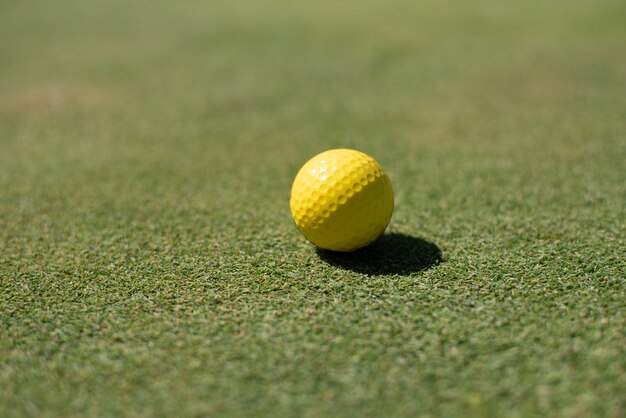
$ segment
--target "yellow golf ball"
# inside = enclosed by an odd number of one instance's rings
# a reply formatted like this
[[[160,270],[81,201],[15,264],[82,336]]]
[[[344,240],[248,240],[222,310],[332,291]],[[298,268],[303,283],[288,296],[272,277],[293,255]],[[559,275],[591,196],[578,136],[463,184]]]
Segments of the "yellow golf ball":
[[[320,153],[304,164],[296,176],[291,189],[290,207],[292,215],[297,227],[307,239],[320,248],[335,251],[352,251],[370,244],[384,232],[392,215],[394,204],[393,192],[389,179],[381,167],[373,158],[359,151],[347,149],[335,149]]]

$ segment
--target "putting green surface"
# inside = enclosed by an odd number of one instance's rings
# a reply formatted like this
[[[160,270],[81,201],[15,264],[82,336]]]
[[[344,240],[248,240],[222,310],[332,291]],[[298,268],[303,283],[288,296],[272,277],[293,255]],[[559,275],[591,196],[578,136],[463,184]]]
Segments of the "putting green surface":
[[[74,416],[451,417],[622,417],[626,412],[626,7],[623,1],[480,2],[401,1],[297,2],[38,1],[0,1],[0,417],[70,417]],[[289,212],[290,184],[301,165],[317,152],[336,147],[356,148],[373,156],[387,171],[396,193],[396,208],[387,236],[362,252],[344,255],[316,251],[296,230]]]

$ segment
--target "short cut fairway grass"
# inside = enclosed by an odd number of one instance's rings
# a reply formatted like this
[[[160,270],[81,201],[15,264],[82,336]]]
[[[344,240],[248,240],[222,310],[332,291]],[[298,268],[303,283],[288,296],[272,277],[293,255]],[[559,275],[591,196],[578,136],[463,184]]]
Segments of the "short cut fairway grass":
[[[0,1],[0,417],[146,416],[373,417],[623,417],[626,413],[626,3],[620,0],[527,2],[379,1],[131,1]],[[386,169],[396,192],[396,209],[387,236],[368,251],[347,258],[316,251],[296,230],[289,212],[289,186],[299,167],[317,152],[336,147],[356,148],[373,156]]]

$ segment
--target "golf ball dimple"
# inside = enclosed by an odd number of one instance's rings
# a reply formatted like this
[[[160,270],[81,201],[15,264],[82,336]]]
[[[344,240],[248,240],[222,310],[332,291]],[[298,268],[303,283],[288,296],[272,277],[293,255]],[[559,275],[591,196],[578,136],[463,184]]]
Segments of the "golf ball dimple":
[[[352,251],[370,244],[384,232],[390,220],[394,205],[393,191],[389,179],[380,166],[373,158],[359,151],[347,149],[334,149],[319,154],[304,164],[296,176],[292,186],[290,204],[291,212],[297,227],[310,242],[323,249],[338,251]]]

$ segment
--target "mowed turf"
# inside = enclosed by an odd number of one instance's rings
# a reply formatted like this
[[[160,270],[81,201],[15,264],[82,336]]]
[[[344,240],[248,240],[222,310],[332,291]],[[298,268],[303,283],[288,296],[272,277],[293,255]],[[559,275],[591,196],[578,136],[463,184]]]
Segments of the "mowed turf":
[[[622,1],[480,2],[351,1],[347,2],[229,1],[27,1],[0,1],[0,417],[70,417],[74,416],[449,417],[623,417],[626,412],[626,4]],[[396,209],[387,236],[363,252],[343,256],[317,251],[295,230],[288,205],[291,182],[301,164],[320,151],[337,147],[356,148],[374,156],[389,173],[396,193]]]

